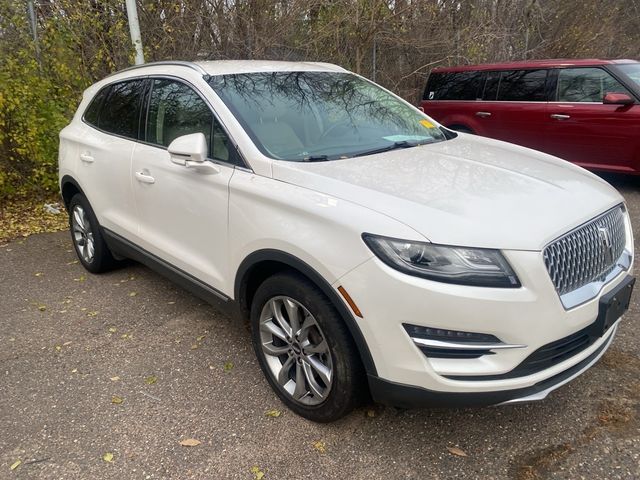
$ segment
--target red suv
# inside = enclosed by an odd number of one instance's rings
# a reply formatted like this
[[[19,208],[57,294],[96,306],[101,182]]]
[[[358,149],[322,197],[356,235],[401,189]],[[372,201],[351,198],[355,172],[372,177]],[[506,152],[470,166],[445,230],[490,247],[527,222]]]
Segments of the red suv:
[[[430,74],[421,104],[425,112],[449,128],[490,137],[522,145],[554,155],[590,169],[640,174],[640,62],[629,60],[544,60],[434,69]]]

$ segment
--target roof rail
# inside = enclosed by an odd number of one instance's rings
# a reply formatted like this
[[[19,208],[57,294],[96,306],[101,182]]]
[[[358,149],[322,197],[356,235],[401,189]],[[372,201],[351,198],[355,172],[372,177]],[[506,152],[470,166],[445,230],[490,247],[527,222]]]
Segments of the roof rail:
[[[189,68],[196,71],[205,77],[205,78],[209,76],[207,72],[199,65],[193,62],[188,61],[170,60],[165,61],[159,61],[130,66],[121,70],[114,72],[110,74],[104,78],[107,78],[120,73],[144,67],[153,66],[169,65],[172,66],[181,66]]]

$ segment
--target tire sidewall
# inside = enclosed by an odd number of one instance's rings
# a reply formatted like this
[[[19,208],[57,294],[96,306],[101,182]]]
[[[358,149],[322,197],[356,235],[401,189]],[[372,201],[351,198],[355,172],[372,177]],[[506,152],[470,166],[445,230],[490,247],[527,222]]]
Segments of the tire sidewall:
[[[290,274],[279,274],[268,279],[258,288],[252,303],[250,316],[252,331],[252,343],[261,368],[271,386],[279,397],[289,408],[307,419],[318,422],[329,422],[344,416],[357,404],[354,379],[358,364],[354,365],[353,352],[349,341],[348,332],[338,313],[327,298],[310,282],[303,277]],[[299,302],[313,315],[321,330],[329,347],[333,368],[332,386],[327,399],[319,405],[305,405],[295,402],[291,397],[279,384],[268,366],[261,346],[260,329],[260,316],[263,308],[270,299],[277,296],[288,296]]]
[[[107,248],[101,233],[100,226],[92,209],[87,199],[81,194],[74,195],[69,204],[69,225],[74,249],[79,260],[84,267],[89,271],[93,273],[98,273],[104,271],[107,266],[113,262],[111,255]],[[86,262],[82,256],[75,241],[73,231],[73,222],[72,217],[75,206],[81,206],[84,210],[90,225],[94,240],[94,255],[91,262]]]

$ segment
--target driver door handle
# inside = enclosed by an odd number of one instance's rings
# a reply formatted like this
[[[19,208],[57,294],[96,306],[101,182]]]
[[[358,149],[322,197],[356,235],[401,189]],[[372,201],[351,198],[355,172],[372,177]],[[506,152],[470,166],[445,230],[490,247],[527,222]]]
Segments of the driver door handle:
[[[569,116],[571,115],[561,114],[551,114],[550,117],[554,119],[560,120],[564,120],[572,118]]]
[[[491,115],[491,113],[489,112],[481,111],[477,111],[475,115],[482,118],[490,117]]]
[[[142,183],[150,184],[154,184],[155,182],[155,178],[142,171],[138,171],[140,172],[135,172],[135,176],[138,181]]]

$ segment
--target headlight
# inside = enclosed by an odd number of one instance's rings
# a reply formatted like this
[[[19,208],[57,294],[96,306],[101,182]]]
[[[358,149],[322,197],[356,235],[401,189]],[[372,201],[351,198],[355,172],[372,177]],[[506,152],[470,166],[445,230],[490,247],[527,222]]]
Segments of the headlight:
[[[447,246],[421,242],[407,241],[373,235],[365,233],[362,237],[364,241],[377,257],[389,266],[404,273],[442,282],[487,287],[515,288],[520,287],[520,282],[501,252],[493,249],[472,248]]]

